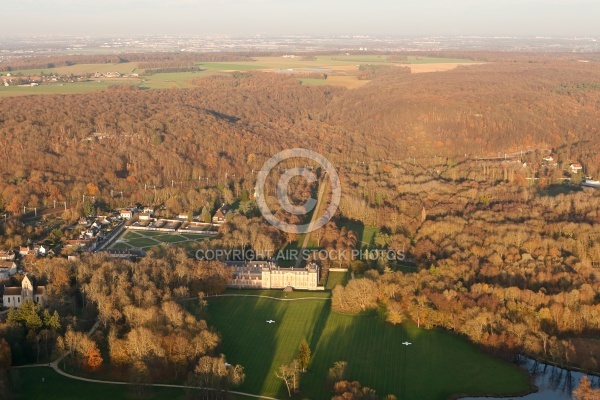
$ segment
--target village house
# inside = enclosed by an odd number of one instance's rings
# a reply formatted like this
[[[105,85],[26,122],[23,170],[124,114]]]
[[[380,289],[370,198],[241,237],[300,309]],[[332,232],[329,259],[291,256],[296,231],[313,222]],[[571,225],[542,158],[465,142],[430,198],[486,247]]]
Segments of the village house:
[[[35,255],[39,257],[45,257],[48,253],[49,248],[43,245],[38,245],[40,246],[35,246],[34,249]]]
[[[3,304],[5,308],[13,307],[17,308],[19,307],[28,300],[30,300],[41,305],[43,305],[44,300],[45,288],[44,286],[37,286],[35,289],[29,277],[25,276],[21,283],[21,287],[4,287]]]
[[[134,211],[131,209],[122,209],[120,212],[120,214],[121,218],[128,219],[129,219],[133,218],[134,214]]]
[[[145,213],[150,214],[148,215],[153,216],[154,212],[154,207],[146,206],[144,208],[143,206],[142,212]]]
[[[583,166],[579,163],[572,163],[570,166],[571,172],[577,174],[575,173],[579,173],[583,168]]]
[[[543,161],[549,163],[554,161],[554,158],[551,156],[545,156],[544,158],[543,156]]]
[[[6,279],[13,275],[17,272],[17,265],[12,261],[0,261],[0,279]]]
[[[145,212],[138,214],[138,220],[141,221],[149,221],[151,218],[151,214],[146,212]]]
[[[215,224],[222,224],[226,222],[227,214],[231,212],[228,207],[224,204],[223,203],[222,207],[217,210],[214,215],[211,221]]]
[[[19,249],[19,254],[21,257],[25,257],[34,254],[32,250],[27,246],[21,246]]]
[[[89,224],[88,220],[84,217],[81,217],[78,222],[79,225],[88,226]]]
[[[0,250],[0,261],[11,261],[15,259],[15,252],[11,250]]]

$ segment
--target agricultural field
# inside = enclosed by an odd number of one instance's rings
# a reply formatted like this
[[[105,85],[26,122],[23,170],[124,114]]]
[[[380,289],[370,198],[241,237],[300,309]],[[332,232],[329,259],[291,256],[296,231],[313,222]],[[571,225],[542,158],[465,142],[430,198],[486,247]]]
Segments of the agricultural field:
[[[183,247],[188,251],[192,251],[198,248],[198,244],[212,237],[199,234],[189,233],[146,231],[130,230],[126,229],[112,244],[109,249],[121,250],[136,249],[147,250],[154,246],[167,245],[171,245]]]
[[[351,89],[361,87],[369,82],[365,80],[357,80],[356,73],[360,64],[409,65],[414,73],[445,71],[464,64],[474,64],[472,60],[464,59],[435,58],[416,56],[408,56],[404,62],[394,62],[384,55],[338,55],[336,56],[321,56],[309,61],[303,61],[300,56],[295,58],[271,57],[255,57],[255,61],[239,62],[203,62],[195,64],[202,69],[196,72],[162,73],[149,76],[114,78],[92,78],[89,82],[55,83],[34,87],[2,86],[0,82],[0,97],[18,96],[40,94],[76,94],[104,90],[109,86],[117,84],[136,85],[143,89],[165,89],[194,87],[192,80],[203,77],[240,71],[257,71],[277,73],[327,73],[328,79],[298,78],[303,85],[330,85],[343,86]],[[144,69],[139,69],[137,61],[117,64],[78,64],[70,66],[43,69],[11,71],[12,77],[46,74],[68,75],[72,74],[77,76],[87,74],[117,72],[123,74],[144,73]],[[1,73],[0,81],[5,77],[7,73]]]
[[[482,353],[463,338],[438,330],[423,330],[410,323],[399,326],[392,326],[384,321],[384,316],[376,313],[355,316],[339,314],[331,311],[330,301],[323,299],[315,299],[292,301],[280,301],[264,298],[242,297],[219,297],[208,300],[209,324],[217,329],[223,337],[223,351],[229,363],[240,364],[245,367],[246,379],[239,391],[287,399],[287,393],[283,382],[274,375],[280,365],[289,363],[296,357],[298,347],[304,338],[309,344],[313,354],[308,370],[301,378],[299,398],[331,399],[331,393],[326,384],[327,369],[336,361],[348,361],[348,378],[376,390],[379,396],[394,394],[400,399],[446,399],[453,394],[475,394],[506,395],[529,389],[526,374],[517,367]],[[401,345],[406,341],[412,342],[410,346]],[[265,321],[272,319],[276,323],[270,324]]]
[[[81,94],[105,90],[110,86],[116,83],[112,82],[106,82],[91,81],[87,82],[68,83],[60,84],[56,83],[51,85],[30,87],[10,86],[8,87],[0,86],[0,98],[4,97],[23,96],[45,94]]]

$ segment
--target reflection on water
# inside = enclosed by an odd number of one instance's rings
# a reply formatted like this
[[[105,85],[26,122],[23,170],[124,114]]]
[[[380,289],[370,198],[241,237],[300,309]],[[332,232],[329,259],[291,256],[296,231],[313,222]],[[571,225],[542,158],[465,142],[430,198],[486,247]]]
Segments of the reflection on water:
[[[576,389],[580,380],[585,375],[578,372],[573,372],[557,367],[540,363],[524,357],[520,357],[519,362],[520,366],[528,371],[532,377],[539,391],[522,397],[512,397],[513,399],[526,400],[568,400],[572,399],[572,391]],[[600,378],[593,376],[589,376],[592,385],[595,389],[600,386]],[[489,400],[489,397],[471,397],[463,399],[468,400]],[[503,399],[512,399],[510,397]]]

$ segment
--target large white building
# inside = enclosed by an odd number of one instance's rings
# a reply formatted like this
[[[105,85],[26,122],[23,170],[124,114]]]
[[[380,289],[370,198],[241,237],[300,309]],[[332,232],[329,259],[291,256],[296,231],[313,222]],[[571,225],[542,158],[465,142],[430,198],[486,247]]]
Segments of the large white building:
[[[312,263],[303,268],[284,268],[276,266],[273,262],[253,261],[252,262],[237,264],[229,264],[233,270],[233,274],[228,286],[234,288],[276,289],[283,289],[289,287],[299,290],[323,290],[323,288],[318,286],[319,276],[318,266]]]
[[[21,283],[21,287],[5,287],[3,297],[3,305],[7,308],[13,307],[17,308],[21,306],[25,301],[30,300],[43,305],[44,300],[43,298],[45,291],[44,286],[38,286],[35,289],[29,278],[25,276]]]

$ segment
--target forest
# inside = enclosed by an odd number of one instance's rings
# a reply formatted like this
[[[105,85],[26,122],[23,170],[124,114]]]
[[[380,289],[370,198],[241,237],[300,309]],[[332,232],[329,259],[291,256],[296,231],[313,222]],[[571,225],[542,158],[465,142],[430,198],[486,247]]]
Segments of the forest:
[[[520,352],[559,364],[600,372],[600,349],[594,339],[600,332],[600,228],[600,191],[580,188],[581,176],[568,172],[570,163],[582,163],[586,176],[600,178],[600,144],[598,137],[600,71],[596,62],[581,63],[569,56],[480,54],[469,57],[488,62],[440,73],[412,74],[401,68],[362,68],[368,84],[358,89],[301,85],[296,78],[253,72],[196,79],[194,88],[144,91],[134,87],[119,87],[103,92],[81,95],[8,98],[0,100],[0,210],[13,218],[1,226],[0,246],[12,249],[41,233],[17,220],[24,207],[50,207],[56,200],[74,206],[69,219],[76,221],[82,210],[82,194],[95,196],[93,207],[109,209],[135,203],[164,205],[170,213],[197,212],[240,200],[244,209],[224,226],[212,245],[273,251],[298,239],[276,231],[259,217],[251,199],[255,173],[270,156],[286,148],[305,147],[322,153],[337,167],[343,191],[339,212],[317,235],[321,247],[329,249],[360,248],[359,233],[344,227],[345,222],[380,228],[371,247],[405,251],[415,272],[407,273],[402,265],[354,260],[341,263],[363,277],[333,289],[333,310],[355,314],[383,306],[390,324],[409,319],[426,328],[442,328],[465,336],[487,350],[507,357]],[[223,291],[227,272],[222,265],[192,261],[182,252],[159,249],[138,263],[109,262],[96,255],[74,266],[61,260],[36,263],[34,274],[49,285],[52,311],[94,305],[103,328],[96,343],[108,343],[108,354],[99,354],[92,343],[79,347],[67,328],[79,322],[66,319],[57,330],[51,317],[33,309],[3,326],[15,360],[30,361],[70,346],[76,350],[70,364],[92,369],[95,357],[109,357],[112,364],[137,366],[130,376],[145,380],[154,368],[182,377],[204,360],[225,365],[218,352],[219,337],[175,300]],[[243,379],[243,371],[235,367],[217,380],[228,387]],[[160,67],[165,60],[185,64],[187,59],[139,59]],[[186,334],[190,327],[204,333],[200,344]],[[296,185],[296,198],[308,197],[312,188]],[[557,165],[542,162],[551,153]],[[324,260],[323,273],[331,266]]]

